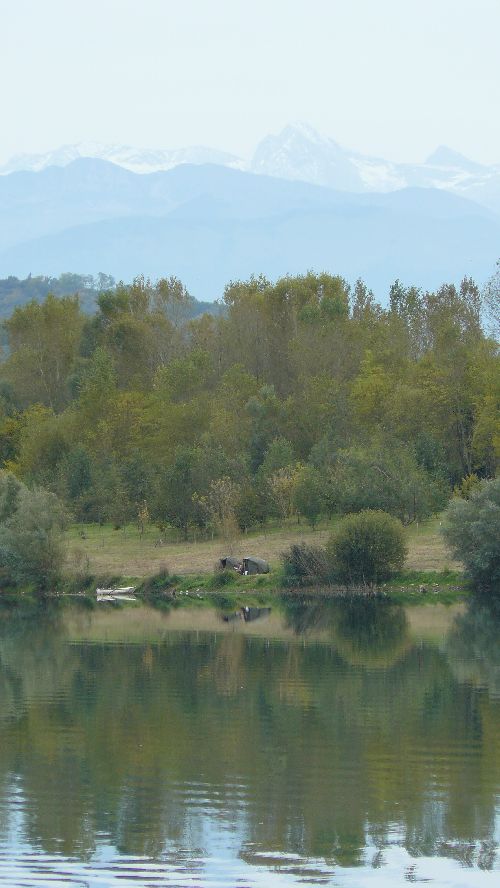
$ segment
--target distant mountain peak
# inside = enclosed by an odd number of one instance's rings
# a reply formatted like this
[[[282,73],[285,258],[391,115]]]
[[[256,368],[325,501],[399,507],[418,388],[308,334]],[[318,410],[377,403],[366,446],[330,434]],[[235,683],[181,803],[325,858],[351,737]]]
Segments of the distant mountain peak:
[[[73,161],[85,158],[89,158],[109,161],[132,172],[143,173],[166,171],[184,163],[197,164],[211,163],[234,168],[243,168],[244,161],[232,154],[203,146],[193,146],[177,149],[143,149],[124,145],[87,141],[63,146],[48,152],[36,154],[19,154],[10,159],[4,166],[0,167],[0,176],[23,170],[38,172],[50,166],[66,166]]]
[[[300,138],[319,145],[330,144],[338,145],[333,139],[321,133],[308,123],[303,121],[292,121],[283,128],[281,132],[276,138],[289,137]]]
[[[434,166],[448,168],[454,168],[462,170],[474,171],[479,170],[484,170],[484,166],[468,158],[464,155],[444,145],[439,145],[424,162],[426,166]]]
[[[287,144],[307,144],[311,147],[335,149],[340,152],[344,152],[344,150],[336,141],[317,130],[305,121],[295,121],[288,124],[277,134],[271,134],[264,138],[259,144],[256,149],[256,154],[264,143],[269,143],[282,145]]]
[[[249,168],[254,172],[292,180],[300,180],[333,188],[339,188],[343,190],[362,190],[362,182],[358,172],[347,151],[332,139],[319,133],[307,123],[297,122],[286,125],[278,134],[269,135],[258,144]]]

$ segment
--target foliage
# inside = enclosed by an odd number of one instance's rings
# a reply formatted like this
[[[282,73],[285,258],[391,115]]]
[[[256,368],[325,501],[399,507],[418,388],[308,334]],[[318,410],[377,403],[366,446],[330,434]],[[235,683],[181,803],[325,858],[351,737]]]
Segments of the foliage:
[[[308,273],[271,282],[261,276],[228,284],[222,306],[212,307],[213,314],[194,317],[199,308],[180,281],[170,276],[153,282],[140,276],[129,285],[68,275],[60,279],[0,282],[30,294],[32,301],[16,309],[4,323],[5,352],[0,367],[0,464],[30,486],[41,486],[58,495],[79,521],[122,524],[147,514],[154,522],[175,527],[184,535],[244,531],[273,519],[284,523],[296,515],[315,526],[321,516],[381,508],[407,524],[440,511],[465,477],[494,478],[500,459],[500,379],[498,345],[481,326],[485,308],[495,307],[495,277],[483,297],[471,279],[427,293],[396,281],[390,289],[388,307],[384,309],[361,279],[352,290],[340,276]],[[215,505],[215,489],[225,478],[229,505]],[[93,292],[94,314],[85,314],[78,294]]]
[[[19,499],[19,494],[23,486],[21,483],[12,473],[3,471],[0,475],[0,525],[11,519],[17,510]]]
[[[330,510],[345,513],[369,509],[380,509],[398,517],[404,525],[425,518],[443,508],[448,498],[446,486],[418,465],[411,448],[391,441],[386,441],[379,443],[373,442],[370,447],[354,447],[339,451],[334,455],[328,476],[327,492],[330,502]]]
[[[327,580],[329,569],[325,548],[304,543],[299,543],[293,545],[281,555],[281,559],[283,567],[283,577],[285,585],[316,583]]]
[[[101,273],[95,276],[64,273],[57,277],[29,275],[26,279],[20,279],[14,276],[10,276],[5,279],[0,279],[0,313],[3,317],[8,316],[16,305],[20,305],[33,301],[41,302],[50,294],[59,297],[67,296],[78,293],[83,306],[86,311],[92,311],[95,307],[96,298],[101,291],[115,287],[115,281],[111,276]]]
[[[500,259],[497,263],[496,271],[486,284],[484,290],[484,294],[485,312],[493,335],[500,339]]]
[[[398,520],[382,511],[366,510],[358,513],[348,515],[340,521],[329,541],[327,548],[331,571],[339,580],[347,585],[360,585],[372,587],[381,581],[389,578],[391,573],[402,568],[406,555],[406,550],[402,526]]]
[[[220,538],[224,541],[228,553],[232,554],[236,540],[239,536],[239,528],[237,518],[237,507],[240,495],[238,487],[228,476],[211,481],[207,496],[199,498],[194,494],[195,501],[197,500]]]
[[[153,575],[146,578],[136,589],[137,593],[156,595],[161,594],[167,589],[173,586],[173,584],[177,581],[177,577],[171,575],[168,566],[165,565]]]
[[[299,513],[305,517],[313,528],[316,524],[324,508],[324,485],[320,474],[313,466],[305,466],[297,472],[295,481],[294,498],[294,504]]]
[[[62,533],[66,518],[65,512],[62,505],[55,495],[40,488],[29,489],[15,480],[7,473],[1,473],[0,478],[0,500],[2,504],[2,520],[0,524],[0,565],[6,579],[18,585],[25,583],[34,583],[40,591],[45,591],[58,580],[64,564],[65,552]]]
[[[468,573],[475,583],[483,587],[494,588],[500,587],[500,478],[489,481],[484,481],[470,492],[468,499],[454,498],[450,504],[446,514],[446,522],[443,528],[444,537],[453,555],[464,564]]]

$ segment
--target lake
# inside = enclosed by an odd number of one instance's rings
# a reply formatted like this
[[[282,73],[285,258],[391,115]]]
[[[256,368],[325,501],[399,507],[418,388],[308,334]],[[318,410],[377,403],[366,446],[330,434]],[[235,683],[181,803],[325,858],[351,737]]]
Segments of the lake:
[[[364,600],[312,604],[291,601],[243,614],[188,607],[166,613],[150,608],[67,609],[26,616],[14,611],[0,610],[0,884],[11,886],[206,886],[210,888],[316,885],[387,888],[417,881],[453,888],[500,885],[500,613],[480,603],[452,608],[431,605],[407,609]]]

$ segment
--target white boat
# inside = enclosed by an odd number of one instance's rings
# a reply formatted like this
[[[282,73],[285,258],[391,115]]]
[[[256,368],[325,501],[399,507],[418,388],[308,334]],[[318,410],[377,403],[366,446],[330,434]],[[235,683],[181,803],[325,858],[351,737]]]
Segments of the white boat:
[[[122,601],[136,601],[137,599],[135,595],[134,596],[135,587],[131,586],[126,587],[106,588],[96,588],[96,597],[98,602],[105,602],[121,600]]]

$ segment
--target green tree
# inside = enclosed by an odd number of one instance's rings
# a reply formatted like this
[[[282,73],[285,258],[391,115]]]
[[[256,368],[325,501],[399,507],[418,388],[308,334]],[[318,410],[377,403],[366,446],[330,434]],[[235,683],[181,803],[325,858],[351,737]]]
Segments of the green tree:
[[[443,508],[449,497],[448,489],[442,480],[433,478],[418,464],[410,447],[388,440],[373,442],[371,446],[357,446],[337,452],[333,456],[330,468],[326,473],[325,495],[328,499],[330,512],[346,513],[360,511],[364,509],[382,510],[396,516],[405,524],[422,519]]]
[[[203,497],[193,496],[207,516],[212,527],[224,543],[228,554],[234,554],[234,547],[239,536],[240,530],[237,518],[237,510],[240,497],[240,491],[236,483],[230,478],[226,476],[211,481],[207,495]]]
[[[18,504],[19,494],[23,486],[21,482],[10,472],[5,471],[0,472],[0,524],[3,524],[11,518],[15,514]]]
[[[324,484],[320,472],[311,466],[304,466],[296,473],[293,498],[294,505],[298,512],[310,523],[313,528],[315,527],[321,514],[324,510],[325,505],[324,494]]]
[[[295,510],[295,492],[297,484],[300,478],[301,467],[299,463],[295,465],[289,465],[278,469],[268,478],[269,496],[280,519],[284,522],[292,516]]]
[[[450,550],[457,559],[463,563],[470,577],[480,586],[496,588],[500,588],[500,478],[489,481],[484,481],[471,492],[468,499],[454,498],[448,507],[443,533]]]
[[[342,582],[349,586],[356,585],[373,586],[389,577],[391,573],[402,568],[406,555],[406,550],[402,525],[397,519],[381,511],[366,510],[355,514],[347,515],[339,524],[329,540],[327,550],[333,574]]]
[[[483,296],[487,320],[492,334],[497,340],[500,339],[500,259],[497,263],[496,271],[488,281],[485,286]]]
[[[4,371],[5,376],[10,381],[18,399],[25,405],[38,402],[56,410],[62,409],[69,400],[68,380],[77,356],[84,319],[77,296],[58,297],[49,294],[41,305],[33,301],[24,306],[16,308],[11,317],[3,323],[8,337],[9,355]]]
[[[0,525],[0,565],[10,580],[17,584],[28,583],[35,583],[40,591],[47,591],[58,579],[63,569],[65,554],[63,531],[66,518],[64,508],[55,495],[41,488],[30,490],[21,484],[15,498],[16,504],[15,509],[9,508],[3,512],[9,516]],[[15,487],[8,475],[3,475],[0,480],[0,497],[4,493],[3,501],[7,502]]]
[[[164,481],[163,492],[164,507],[162,511],[166,520],[183,531],[183,536],[187,538],[188,528],[200,511],[199,503],[193,500],[193,496],[196,492],[196,471],[198,459],[198,452],[193,448],[181,447],[177,449],[174,463],[166,472]]]

